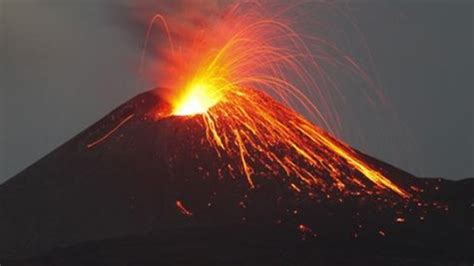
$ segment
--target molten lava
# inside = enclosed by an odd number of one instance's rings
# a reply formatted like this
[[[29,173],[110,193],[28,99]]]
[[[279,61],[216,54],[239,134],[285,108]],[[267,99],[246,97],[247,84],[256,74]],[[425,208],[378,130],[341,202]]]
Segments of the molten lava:
[[[289,187],[299,193],[323,192],[335,188],[341,192],[374,194],[374,192],[391,191],[406,199],[410,194],[368,163],[356,152],[289,108],[296,107],[305,111],[311,120],[328,125],[328,119],[322,114],[331,109],[326,106],[316,106],[310,99],[326,95],[320,81],[313,78],[315,72],[319,73],[318,77],[325,76],[320,64],[311,53],[304,41],[283,19],[266,14],[261,5],[250,3],[250,7],[243,5],[233,5],[227,14],[218,21],[196,32],[196,37],[176,51],[172,48],[169,55],[175,62],[178,75],[172,83],[177,90],[170,98],[172,109],[170,116],[200,116],[206,135],[206,142],[214,148],[219,156],[225,155],[232,159],[228,164],[228,171],[234,175],[245,177],[251,189],[258,185],[260,180],[255,180],[256,169],[263,169],[287,181]],[[270,101],[268,94],[281,103]]]
[[[347,166],[354,172],[359,172],[379,188],[391,190],[403,197],[408,197],[408,193],[399,187],[364,161],[355,151],[312,124],[307,120],[293,111],[275,102],[261,92],[254,90],[242,88],[227,92],[219,103],[201,114],[203,127],[206,131],[207,142],[215,148],[219,154],[223,153],[232,158],[239,158],[239,165],[235,165],[231,168],[240,169],[242,174],[246,177],[250,187],[256,187],[253,177],[255,169],[263,167],[270,173],[281,173],[289,179],[289,185],[295,190],[300,192],[302,187],[310,191],[317,187],[321,191],[329,190],[333,185],[343,192],[348,186],[357,187],[359,191],[367,189],[371,185],[354,177],[347,175]],[[333,178],[332,182],[322,179],[328,174]]]
[[[198,83],[190,86],[190,88],[185,90],[182,97],[177,100],[173,112],[174,115],[183,116],[191,115],[202,114],[206,112],[220,101],[221,95],[218,94],[216,89],[211,87],[204,83]]]

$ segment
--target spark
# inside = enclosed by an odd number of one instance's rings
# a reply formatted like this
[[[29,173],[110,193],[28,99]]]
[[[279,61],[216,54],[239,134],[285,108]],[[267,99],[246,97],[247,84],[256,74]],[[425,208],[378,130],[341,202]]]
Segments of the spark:
[[[404,223],[405,222],[405,218],[401,217],[398,217],[396,220],[397,223]]]
[[[312,230],[308,227],[303,224],[300,224],[298,227],[301,232],[306,233],[312,233]]]
[[[300,224],[298,227],[299,231],[303,234],[306,235],[310,235],[314,237],[317,237],[317,234],[313,232],[313,230],[309,227],[303,224]]]
[[[290,185],[292,189],[294,189],[296,192],[300,193],[301,191],[302,190],[298,188],[295,184],[291,183]]]
[[[193,215],[193,213],[186,208],[180,200],[178,200],[176,201],[176,205],[177,209],[185,216],[189,216],[188,217]]]

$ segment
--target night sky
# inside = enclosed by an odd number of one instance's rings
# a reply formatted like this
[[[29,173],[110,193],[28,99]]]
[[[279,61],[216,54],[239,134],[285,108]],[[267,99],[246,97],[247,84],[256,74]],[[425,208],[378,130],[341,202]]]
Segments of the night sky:
[[[360,1],[341,4],[357,23],[359,41],[353,41],[353,34],[343,34],[338,44],[350,50],[382,88],[390,102],[391,112],[360,108],[354,113],[341,107],[341,116],[344,122],[342,139],[365,152],[395,165],[416,175],[457,179],[474,176],[473,61],[473,1],[441,1]],[[1,0],[0,8],[0,182],[3,182],[77,134],[116,107],[143,90],[137,86],[135,72],[143,39],[127,28],[128,19],[122,14],[129,7],[125,1],[100,0]],[[342,31],[352,31],[336,12],[332,13],[330,8],[320,9],[314,7],[314,17],[305,15],[304,20],[321,20]],[[347,91],[348,106],[364,106],[359,97],[351,97],[355,84],[344,84],[342,91]],[[361,39],[365,39],[366,49],[361,49]],[[304,30],[311,31],[313,26],[309,26]]]

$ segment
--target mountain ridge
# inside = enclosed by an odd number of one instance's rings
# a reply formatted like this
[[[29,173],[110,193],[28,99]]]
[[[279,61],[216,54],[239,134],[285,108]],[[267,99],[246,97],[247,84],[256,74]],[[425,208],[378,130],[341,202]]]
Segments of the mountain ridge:
[[[381,161],[359,152],[372,165],[390,174],[394,181],[406,187],[414,186],[423,189],[420,193],[427,202],[415,202],[407,203],[387,194],[353,198],[345,198],[338,194],[317,195],[312,199],[287,190],[280,181],[262,180],[262,187],[251,190],[246,183],[225,174],[221,177],[212,171],[219,162],[213,159],[214,150],[202,144],[202,134],[188,135],[200,125],[183,117],[174,117],[156,121],[152,118],[157,106],[165,109],[169,106],[151,91],[138,95],[117,108],[85,130],[0,186],[0,226],[0,259],[37,257],[62,247],[73,247],[79,243],[99,241],[134,236],[156,235],[157,230],[171,230],[171,240],[176,226],[194,224],[196,228],[221,225],[235,225],[238,231],[250,224],[277,228],[290,238],[297,237],[329,239],[365,238],[369,239],[399,234],[401,238],[394,243],[403,243],[403,238],[413,233],[423,244],[434,240],[428,237],[430,230],[452,225],[452,236],[436,235],[434,239],[447,241],[438,247],[445,250],[458,239],[462,243],[455,245],[461,250],[453,254],[462,254],[462,245],[469,233],[469,221],[459,219],[469,215],[469,191],[473,184],[472,179],[456,182],[438,179],[420,179]],[[177,204],[178,200],[190,215],[184,215]],[[226,232],[217,230],[210,235],[220,235]],[[394,220],[401,218],[408,220],[400,224]],[[417,230],[420,226],[429,226],[429,230]]]

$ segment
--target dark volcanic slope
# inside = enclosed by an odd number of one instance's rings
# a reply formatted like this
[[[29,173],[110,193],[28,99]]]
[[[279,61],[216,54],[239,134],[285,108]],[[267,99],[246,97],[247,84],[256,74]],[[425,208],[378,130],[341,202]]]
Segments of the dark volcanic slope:
[[[472,215],[473,179],[458,182],[417,178],[368,156],[367,160],[405,187],[417,186],[417,201],[402,201],[391,195],[377,195],[346,198],[339,195],[318,195],[312,198],[299,196],[277,181],[262,181],[262,186],[249,191],[247,182],[216,170],[222,168],[214,150],[202,142],[204,132],[195,120],[181,117],[172,117],[156,121],[149,118],[149,113],[165,105],[149,92],[138,96],[115,110],[103,119],[4,184],[0,188],[0,262],[15,264],[62,265],[112,265],[209,264],[242,265],[251,262],[257,265],[313,265],[382,264],[391,265],[412,264],[436,265],[472,261]],[[96,145],[104,136],[109,136]]]

